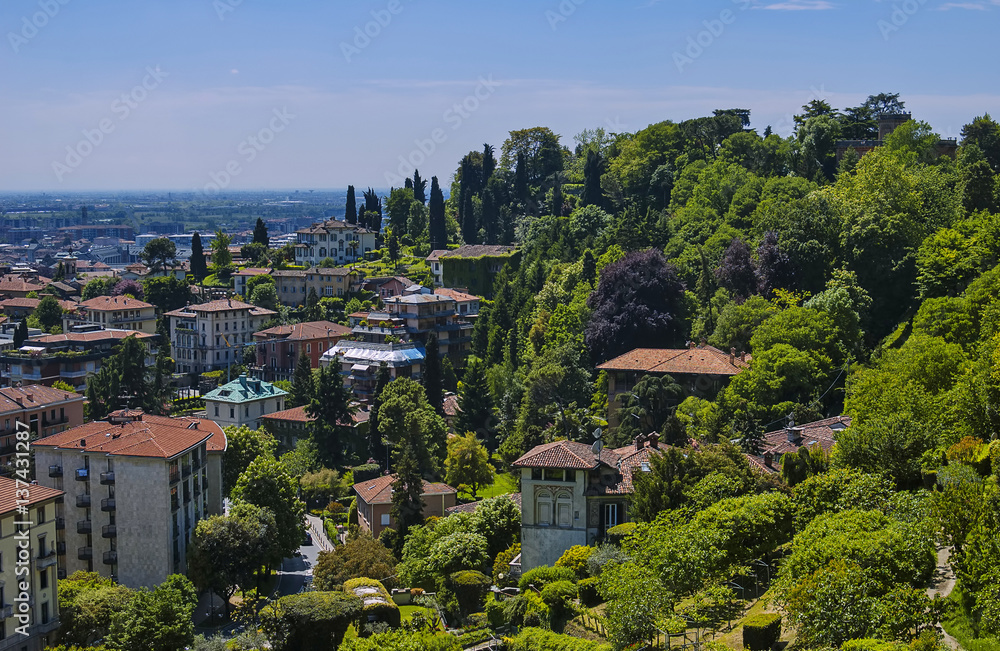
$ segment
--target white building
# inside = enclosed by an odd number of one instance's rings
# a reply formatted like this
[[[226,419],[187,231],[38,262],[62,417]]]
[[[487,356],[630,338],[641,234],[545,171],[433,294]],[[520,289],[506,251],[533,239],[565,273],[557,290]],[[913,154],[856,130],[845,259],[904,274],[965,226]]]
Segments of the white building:
[[[362,402],[369,402],[373,397],[377,374],[381,364],[386,363],[391,378],[404,377],[420,378],[425,357],[425,350],[411,342],[392,344],[342,340],[321,356],[320,362],[322,366],[337,364],[344,379],[345,385],[351,388],[356,398]]]
[[[190,305],[164,314],[170,319],[170,339],[178,373],[202,373],[208,371],[224,369],[228,366],[242,362],[244,348],[253,342],[252,335],[277,312],[232,299],[221,299],[198,305]]]
[[[339,264],[347,264],[362,259],[364,254],[375,249],[378,234],[363,227],[334,219],[321,223],[314,224],[308,228],[296,231],[297,241],[295,248],[296,265],[313,266],[328,257],[333,259]]]
[[[287,392],[267,382],[242,375],[239,378],[219,387],[204,395],[207,416],[223,428],[230,425],[239,426],[245,425],[253,429],[259,429],[262,417],[283,410],[286,405]]]

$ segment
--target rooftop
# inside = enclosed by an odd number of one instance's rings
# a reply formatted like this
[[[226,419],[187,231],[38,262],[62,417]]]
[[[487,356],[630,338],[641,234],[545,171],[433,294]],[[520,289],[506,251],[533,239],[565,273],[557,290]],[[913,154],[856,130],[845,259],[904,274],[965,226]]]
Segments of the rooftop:
[[[719,376],[734,376],[747,367],[751,358],[747,355],[738,355],[733,351],[727,353],[708,345],[691,346],[683,349],[660,349],[638,348],[597,366],[597,370],[634,371],[646,373],[716,375]]]
[[[315,321],[313,322],[305,322],[292,325],[281,325],[254,333],[253,338],[258,339],[280,339],[288,341],[312,340],[330,337],[341,337],[351,334],[352,329],[330,321]]]
[[[469,302],[481,300],[479,296],[474,295],[454,289],[442,288],[436,288],[433,292],[437,295],[448,297],[458,302]]]
[[[18,480],[12,478],[0,476],[0,514],[5,516],[17,510],[19,506],[24,506],[24,504],[18,504],[19,500],[27,499],[28,505],[32,506],[45,501],[54,499],[64,494],[64,491],[35,484],[31,484],[27,486],[19,485]],[[27,490],[27,498],[24,494],[23,490]]]
[[[445,509],[445,515],[451,515],[455,513],[471,513],[475,511],[482,502],[480,500],[468,503],[456,505]],[[519,511],[522,505],[522,493],[512,493],[514,494],[509,494],[497,496],[498,497],[506,497],[511,499],[515,504]]]
[[[21,387],[8,387],[0,388],[0,413],[8,413],[23,410],[40,409],[52,404],[75,400],[83,400],[84,396],[76,393],[39,385],[30,385]]]
[[[378,478],[355,484],[352,488],[362,500],[369,504],[391,504],[392,490],[391,484],[396,480],[396,475],[385,475]],[[457,494],[457,490],[444,483],[432,483],[424,480],[421,495]]]
[[[144,414],[138,412],[111,414],[108,421],[95,421],[34,441],[33,446],[117,456],[171,459],[205,442],[208,450],[224,450],[226,446],[225,434],[219,425],[210,420],[190,417],[174,418]]]
[[[155,307],[152,304],[124,296],[100,296],[79,303],[78,307],[93,310],[104,311],[130,309],[146,309]]]
[[[237,379],[216,388],[203,396],[205,401],[210,401],[232,403],[240,403],[287,395],[287,392],[263,380],[249,378],[245,375],[240,375]]]
[[[850,426],[852,419],[848,416],[837,416],[800,425],[792,425],[779,430],[772,431],[764,434],[762,446],[763,454],[757,457],[758,462],[766,461],[764,455],[770,455],[772,460],[784,454],[791,452],[796,452],[801,448],[819,445],[825,452],[829,453],[836,441],[837,434]],[[775,472],[776,468],[770,467],[763,463],[769,472]]]
[[[452,250],[433,250],[426,260],[432,261],[447,257],[462,257],[473,258],[487,256],[496,256],[509,255],[515,252],[516,247],[512,246],[496,245],[471,245],[467,244]]]
[[[342,340],[324,354],[321,359],[331,360],[335,356],[343,356],[345,360],[350,361],[354,360],[361,361],[377,366],[382,362],[392,365],[408,365],[421,362],[425,359],[425,352],[423,348],[419,348],[413,343],[391,344],[383,344]]]
[[[249,310],[252,315],[270,315],[277,314],[277,312],[258,307],[238,300],[230,299],[219,299],[200,304],[189,305],[174,311],[166,313],[166,316],[192,317],[199,313],[209,313],[236,310]]]
[[[303,424],[313,422],[316,418],[308,416],[305,405],[296,407],[276,412],[262,416],[262,420],[289,423],[299,423]],[[368,421],[371,412],[358,409],[352,415],[352,425]],[[341,425],[347,425],[347,423],[341,423]]]

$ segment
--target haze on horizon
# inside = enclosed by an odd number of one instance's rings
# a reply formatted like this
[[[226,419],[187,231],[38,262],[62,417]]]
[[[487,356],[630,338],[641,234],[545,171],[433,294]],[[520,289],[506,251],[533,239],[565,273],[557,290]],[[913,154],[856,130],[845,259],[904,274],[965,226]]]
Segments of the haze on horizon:
[[[0,5],[4,42],[0,47],[1,191],[174,190],[296,188],[389,187],[415,161],[425,177],[437,175],[447,184],[463,154],[488,142],[499,149],[509,130],[548,125],[572,148],[573,135],[588,127],[631,132],[665,119],[677,121],[732,107],[751,108],[753,128],[791,134],[793,113],[812,99],[823,98],[838,108],[857,105],[869,94],[898,91],[915,118],[929,122],[943,137],[957,138],[962,126],[983,113],[1000,114],[999,72],[989,65],[1000,1],[754,0],[601,2],[597,0],[512,1],[501,4],[384,0],[340,4],[303,0],[290,5],[247,0],[139,0],[124,7],[109,0],[10,0]]]

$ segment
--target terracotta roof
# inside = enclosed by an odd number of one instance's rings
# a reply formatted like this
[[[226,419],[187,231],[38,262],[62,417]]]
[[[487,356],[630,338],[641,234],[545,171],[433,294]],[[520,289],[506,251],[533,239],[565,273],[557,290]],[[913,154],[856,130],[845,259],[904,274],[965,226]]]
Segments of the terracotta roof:
[[[111,455],[170,459],[218,436],[222,440],[213,442],[207,449],[225,449],[225,434],[219,425],[210,420],[190,417],[172,418],[146,414],[139,420],[114,424],[107,421],[92,422],[34,441],[33,446]]]
[[[38,281],[28,280],[16,275],[9,274],[0,277],[0,293],[9,292],[23,292],[42,291],[52,280],[39,277]]]
[[[138,339],[150,339],[158,335],[131,330],[108,329],[88,332],[72,333],[68,333],[53,335],[46,335],[30,340],[30,343],[42,343],[51,344],[68,342],[69,343],[81,343],[99,341],[110,339],[119,340],[124,339],[130,336],[134,336]]]
[[[265,339],[278,338],[288,341],[295,341],[314,340],[329,337],[341,337],[351,334],[352,329],[330,321],[316,321],[312,322],[306,322],[290,325],[282,325],[253,333],[253,338]]]
[[[155,307],[152,304],[124,296],[99,296],[79,303],[77,307],[100,311],[108,311],[128,309],[146,309]]]
[[[537,446],[512,463],[512,467],[549,468],[582,469],[588,470],[595,468],[599,465],[593,453],[591,445],[570,441],[562,440]],[[600,455],[600,462],[613,466],[617,464],[619,459],[618,455],[607,449],[603,449]]]
[[[84,395],[40,385],[28,385],[30,386],[0,388],[0,413],[7,413],[16,411],[42,409],[52,404],[75,400],[83,401]]]
[[[435,294],[448,297],[460,302],[471,302],[480,300],[480,297],[453,289],[443,288],[436,288],[434,291]]]
[[[0,515],[6,515],[16,510],[19,506],[18,501],[27,499],[29,507],[45,501],[54,499],[64,495],[63,491],[33,483],[26,486],[18,484],[18,480],[12,478],[0,476]],[[27,497],[18,491],[28,490]]]
[[[681,349],[660,349],[638,348],[597,366],[598,370],[633,371],[650,373],[734,376],[748,366],[751,358],[747,355],[742,361],[739,355],[731,355],[708,345]]]
[[[838,416],[766,433],[764,437],[763,450],[774,455],[779,455],[795,451],[804,446],[820,445],[827,453],[831,450],[836,440],[837,433],[849,427],[851,423],[851,418],[847,416]]]
[[[237,276],[255,276],[272,273],[270,272],[273,271],[269,268],[243,268],[232,275]]]
[[[41,299],[29,298],[11,298],[0,301],[0,309],[4,309],[11,308],[15,309],[19,308],[32,310],[36,309]],[[59,300],[58,303],[63,310],[71,310],[76,308],[78,304],[72,301]]]
[[[457,415],[459,410],[458,405],[458,396],[455,394],[449,394],[444,397],[443,405],[442,407],[446,416],[453,417]]]
[[[262,419],[271,421],[299,423],[303,424],[312,422],[316,419],[308,416],[306,412],[306,406],[300,406],[276,412],[262,416]],[[352,425],[358,423],[367,422],[370,416],[370,412],[358,409],[352,416]],[[341,423],[343,426],[347,423]]]
[[[221,311],[251,309],[256,306],[236,300],[230,299],[219,299],[200,304],[192,304],[165,314],[169,316],[185,316],[189,313],[206,312],[216,312]]]
[[[377,478],[356,484],[352,487],[361,500],[369,504],[386,504],[391,503],[391,485],[396,479],[396,475],[384,475]],[[424,479],[422,495],[457,494],[457,490],[444,483],[430,483]]]
[[[480,501],[476,501],[445,508],[445,515],[451,515],[455,513],[471,513],[475,511],[482,502]],[[515,504],[519,511],[522,506],[522,493],[512,493],[514,494],[509,494],[497,496],[498,497],[509,497]]]

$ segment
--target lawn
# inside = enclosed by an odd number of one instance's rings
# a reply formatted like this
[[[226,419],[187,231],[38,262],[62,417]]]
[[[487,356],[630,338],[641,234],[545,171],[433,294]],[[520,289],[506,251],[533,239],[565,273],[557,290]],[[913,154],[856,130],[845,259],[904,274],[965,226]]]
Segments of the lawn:
[[[480,489],[476,498],[480,500],[501,495],[516,493],[519,489],[517,480],[513,475],[506,473],[498,473],[495,477],[494,483],[490,486]]]
[[[967,651],[1000,651],[1000,639],[994,638],[977,638],[972,627],[960,605],[961,593],[961,588],[956,586],[948,598],[953,604],[950,614],[941,624],[947,633],[956,639],[963,649]]]

